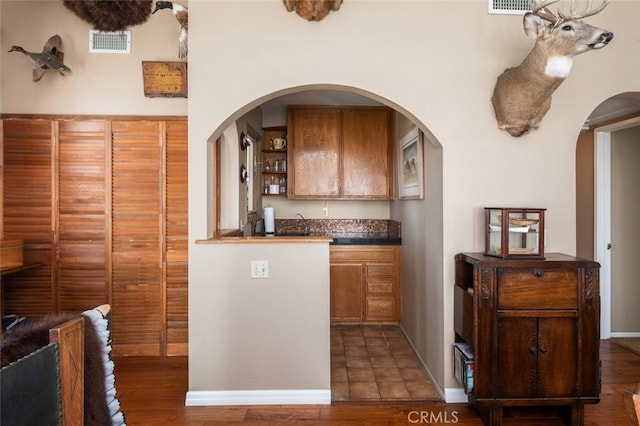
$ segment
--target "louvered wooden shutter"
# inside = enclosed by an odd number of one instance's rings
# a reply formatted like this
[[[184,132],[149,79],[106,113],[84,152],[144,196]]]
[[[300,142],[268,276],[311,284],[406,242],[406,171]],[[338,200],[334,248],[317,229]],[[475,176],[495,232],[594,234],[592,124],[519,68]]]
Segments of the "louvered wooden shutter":
[[[163,296],[162,245],[162,179],[160,122],[142,121],[113,121],[112,126],[112,249],[113,337],[115,353],[130,355],[161,355],[162,342]]]
[[[25,263],[39,262],[42,266],[16,274],[2,277],[4,288],[4,313],[19,313],[24,316],[39,317],[50,313],[52,308],[52,279],[54,263],[52,212],[54,200],[53,151],[54,141],[53,122],[49,120],[3,120],[3,145],[4,153],[3,190],[4,238],[24,239]]]
[[[57,294],[59,311],[83,311],[109,301],[109,287],[110,281],[107,276],[107,223],[108,214],[106,186],[108,177],[106,167],[108,158],[105,151],[110,145],[106,135],[107,122],[101,121],[59,121],[58,166],[58,267]]]
[[[166,239],[166,325],[167,355],[186,355],[188,350],[188,193],[187,140],[187,121],[167,122],[166,127]]]

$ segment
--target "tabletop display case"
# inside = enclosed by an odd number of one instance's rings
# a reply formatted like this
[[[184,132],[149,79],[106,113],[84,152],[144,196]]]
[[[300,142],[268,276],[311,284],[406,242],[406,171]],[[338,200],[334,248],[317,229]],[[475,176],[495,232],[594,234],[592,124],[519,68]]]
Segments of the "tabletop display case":
[[[485,237],[485,255],[503,258],[525,258],[544,259],[544,214],[546,209],[534,208],[488,208],[485,211],[486,222]]]

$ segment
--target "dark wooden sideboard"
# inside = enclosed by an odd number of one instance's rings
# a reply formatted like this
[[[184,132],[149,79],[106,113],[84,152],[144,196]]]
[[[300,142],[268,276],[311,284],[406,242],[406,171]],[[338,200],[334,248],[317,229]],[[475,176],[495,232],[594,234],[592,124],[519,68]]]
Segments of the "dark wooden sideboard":
[[[548,254],[544,260],[506,259],[485,256],[479,253],[461,253],[455,256],[455,291],[454,326],[457,342],[465,342],[473,346],[473,386],[468,395],[470,404],[477,408],[486,425],[502,425],[503,407],[530,406],[557,406],[566,423],[576,426],[584,424],[584,405],[598,403],[600,390],[599,331],[600,312],[599,289],[599,264],[593,261],[556,253]]]

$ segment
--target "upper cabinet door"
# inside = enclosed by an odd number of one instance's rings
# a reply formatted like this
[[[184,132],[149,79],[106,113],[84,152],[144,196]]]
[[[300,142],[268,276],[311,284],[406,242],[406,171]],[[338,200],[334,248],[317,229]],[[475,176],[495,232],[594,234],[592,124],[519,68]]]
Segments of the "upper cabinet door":
[[[289,198],[337,198],[340,194],[340,111],[332,109],[300,107],[302,108],[290,108],[288,117],[289,145]]]
[[[357,199],[392,199],[393,150],[391,130],[392,128],[391,113],[388,109],[377,109],[349,110],[344,111],[342,118],[343,187],[342,197]]]
[[[289,198],[320,199],[350,199],[369,200],[392,199],[394,194],[393,187],[394,166],[393,139],[394,126],[392,111],[385,107],[296,106],[291,106],[288,113],[289,173]]]

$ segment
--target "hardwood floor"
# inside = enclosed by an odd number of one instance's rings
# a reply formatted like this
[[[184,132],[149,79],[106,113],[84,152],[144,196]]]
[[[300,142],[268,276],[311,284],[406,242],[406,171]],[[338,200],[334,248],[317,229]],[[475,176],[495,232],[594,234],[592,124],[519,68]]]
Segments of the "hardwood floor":
[[[466,404],[449,404],[438,402],[424,404],[393,402],[360,403],[350,402],[335,402],[329,405],[185,407],[184,403],[188,385],[187,357],[115,357],[114,361],[116,366],[117,394],[129,426],[166,424],[177,425],[224,425],[247,424],[282,425],[286,424],[307,425],[363,425],[454,424],[466,426],[483,424],[478,414]],[[622,426],[628,424],[622,400],[622,393],[626,390],[633,390],[640,381],[640,356],[609,341],[601,341],[602,379],[601,403],[594,405],[587,405],[585,409],[585,426]],[[553,410],[521,410],[517,412],[505,412],[504,425],[550,426],[562,424]]]

